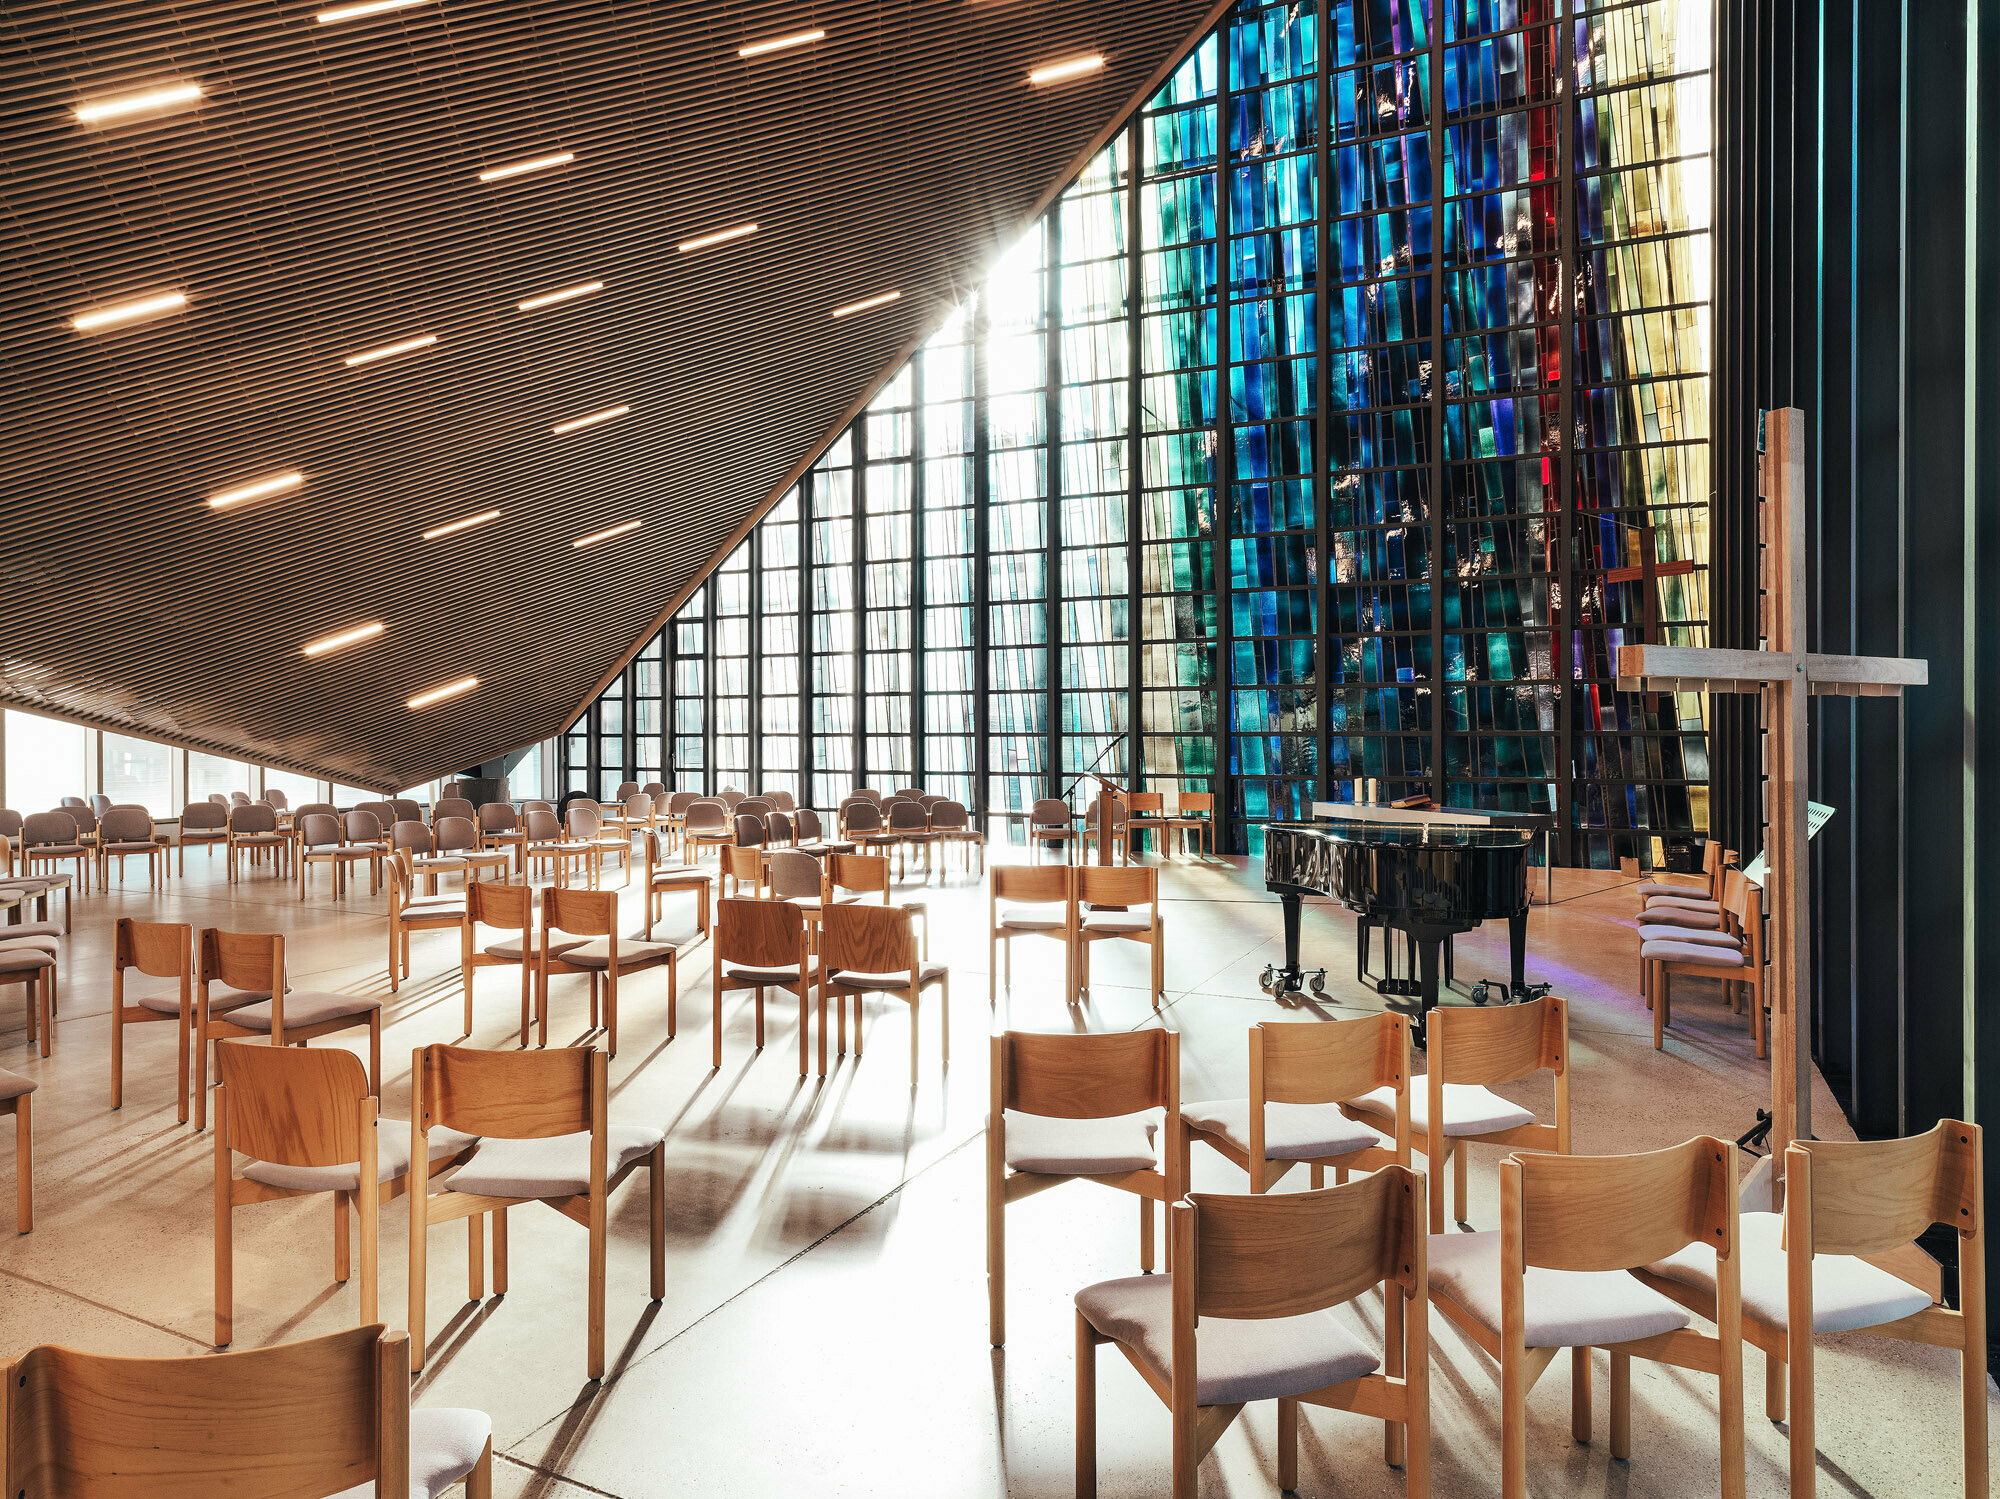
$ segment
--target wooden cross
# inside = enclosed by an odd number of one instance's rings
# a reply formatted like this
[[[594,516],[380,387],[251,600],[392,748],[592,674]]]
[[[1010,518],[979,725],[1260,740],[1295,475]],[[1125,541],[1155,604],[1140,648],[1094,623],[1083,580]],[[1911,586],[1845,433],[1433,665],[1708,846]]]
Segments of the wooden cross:
[[[1769,506],[1763,557],[1767,650],[1738,650],[1639,645],[1619,648],[1619,688],[1626,691],[1759,693],[1767,735],[1768,834],[1766,847],[1771,921],[1773,1048],[1772,1160],[1780,1162],[1787,1144],[1811,1135],[1810,1028],[1802,1019],[1802,999],[1810,992],[1809,879],[1804,873],[1807,859],[1807,704],[1810,695],[1897,696],[1904,687],[1928,683],[1927,662],[1916,659],[1816,654],[1805,652],[1806,546],[1804,413],[1795,407],[1763,412],[1763,444],[1759,459],[1759,493]]]

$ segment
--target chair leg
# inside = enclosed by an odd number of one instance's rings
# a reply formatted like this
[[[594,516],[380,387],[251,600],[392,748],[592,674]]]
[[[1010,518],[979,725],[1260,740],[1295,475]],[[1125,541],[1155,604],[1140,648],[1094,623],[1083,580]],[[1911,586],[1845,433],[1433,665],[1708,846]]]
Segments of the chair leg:
[[[1297,1488],[1299,1401],[1281,1398],[1278,1402],[1278,1420],[1277,1453],[1280,1489],[1290,1493]]]
[[[492,1499],[492,1448],[490,1437],[475,1466],[465,1479],[465,1499]]]
[[[1629,1460],[1631,1449],[1631,1355],[1614,1348],[1610,1351],[1609,1407],[1610,1411],[1610,1453],[1614,1459]]]
[[[217,1098],[217,1128],[214,1141],[213,1213],[214,1217],[213,1254],[213,1343],[217,1348],[228,1347],[232,1337],[233,1309],[233,1251],[231,1185],[231,1153],[225,1141],[227,1100],[225,1090]]]
[[[1525,1450],[1527,1378],[1523,1365],[1524,1349],[1511,1346],[1503,1350],[1501,1383],[1502,1387],[1502,1499],[1528,1499]]]
[[[1788,1336],[1789,1410],[1789,1462],[1791,1494],[1809,1496],[1815,1492],[1816,1454],[1815,1416],[1812,1383],[1814,1371],[1810,1328],[1790,1330]]]
[[[428,1188],[426,1167],[413,1164],[410,1176],[410,1198],[407,1301],[407,1321],[411,1369],[414,1374],[422,1371],[426,1357]]]
[[[1468,1204],[1468,1153],[1466,1143],[1461,1140],[1453,1151],[1454,1205],[1454,1222],[1465,1223],[1469,1221]]]
[[[364,1186],[357,1195],[360,1255],[360,1292],[359,1325],[368,1325],[378,1321],[379,1217],[380,1190],[372,1186]]]
[[[508,1289],[508,1227],[507,1208],[501,1207],[492,1211],[493,1292],[497,1296],[504,1296]]]
[[[1096,1337],[1087,1321],[1079,1311],[1076,1316],[1075,1380],[1075,1492],[1078,1499],[1095,1499],[1097,1491],[1096,1456]]]
[[[664,1141],[652,1150],[649,1173],[650,1217],[650,1300],[660,1302],[665,1294],[665,1167]]]
[[[1592,1434],[1592,1387],[1591,1349],[1587,1346],[1578,1346],[1571,1349],[1571,1424],[1573,1440],[1580,1444],[1589,1444]]]
[[[606,1206],[600,1196],[593,1196],[589,1201],[587,1378],[598,1381],[603,1376],[605,1364],[605,1268],[607,1240]]]
[[[23,1094],[15,1102],[16,1165],[17,1183],[17,1234],[27,1234],[33,1228],[33,1155],[32,1096]]]
[[[1138,1199],[1140,1219],[1140,1261],[1142,1273],[1149,1274],[1153,1273],[1155,1258],[1155,1226],[1151,1200],[1141,1195]]]
[[[348,1194],[343,1191],[336,1191],[331,1194],[333,1201],[333,1237],[334,1281],[343,1285],[351,1278],[350,1251],[351,1230],[349,1220],[349,1207]]]
[[[1428,1185],[1430,1232],[1436,1234],[1444,1233],[1444,1180],[1454,1144],[1448,1136],[1430,1144],[1426,1152],[1429,1159]]]
[[[1786,1367],[1783,1359],[1770,1353],[1764,1353],[1765,1382],[1765,1413],[1768,1420],[1774,1423],[1784,1422],[1786,1415]]]

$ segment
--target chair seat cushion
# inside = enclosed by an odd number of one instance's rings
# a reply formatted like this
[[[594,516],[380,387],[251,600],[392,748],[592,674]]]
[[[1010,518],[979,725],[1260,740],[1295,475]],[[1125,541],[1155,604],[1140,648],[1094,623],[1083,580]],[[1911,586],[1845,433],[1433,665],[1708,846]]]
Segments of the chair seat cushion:
[[[1330,1311],[1319,1311],[1296,1316],[1261,1319],[1201,1318],[1197,1332],[1196,1405],[1219,1405],[1287,1397],[1360,1378],[1379,1369],[1379,1358],[1344,1328]],[[1170,1380],[1172,1364],[1173,1281],[1171,1275],[1147,1275],[1098,1283],[1076,1293],[1078,1310],[1099,1334],[1118,1340],[1159,1379]]]
[[[722,966],[727,979],[739,984],[797,984],[800,974],[798,968],[774,967],[757,967],[728,963]],[[817,966],[816,961],[806,969],[806,981],[810,982],[817,978]]]
[[[526,959],[532,962],[539,951],[536,939],[515,937],[486,945],[482,950],[488,956],[510,962],[519,962],[524,960],[524,946]],[[549,949],[552,956],[563,954],[584,944],[584,938],[550,940]]]
[[[995,914],[996,929],[1010,929],[1020,931],[1062,931],[1066,924],[1068,911],[1061,903],[1032,903],[1011,902],[999,904]]]
[[[76,857],[86,854],[89,850],[85,845],[78,843],[62,843],[37,845],[29,847],[25,851],[28,856],[33,858],[50,857]]]
[[[26,921],[16,924],[0,924],[0,943],[21,938],[54,938],[64,935],[61,925],[53,922]]]
[[[1690,1313],[1621,1270],[1592,1272],[1562,1271],[1530,1266],[1524,1276],[1525,1347],[1611,1346],[1685,1328],[1691,1323]],[[1501,1328],[1502,1235],[1497,1231],[1429,1235],[1429,1283],[1433,1295],[1448,1296],[1494,1332]]]
[[[795,849],[816,857],[824,857],[834,854],[850,854],[855,852],[855,846],[852,842],[836,841],[812,841],[795,844]]]
[[[1127,912],[1089,912],[1082,917],[1080,925],[1085,932],[1108,933],[1133,933],[1146,932],[1152,925],[1151,916]]]
[[[38,1085],[35,1081],[0,1068],[0,1101],[11,1100],[34,1092]]]
[[[1659,941],[1692,943],[1707,947],[1740,948],[1739,939],[1725,931],[1667,925],[1642,924],[1637,930],[1642,944]]]
[[[331,1020],[348,1018],[359,1019],[382,1008],[379,999],[350,994],[321,991],[298,991],[285,996],[285,1023],[288,1029],[315,1025]],[[268,1032],[272,1024],[272,1005],[268,999],[231,1012],[228,1023],[253,1030]]]
[[[1705,885],[1684,882],[1646,881],[1636,887],[1637,893],[1643,898],[1658,896],[1671,898],[1705,900],[1710,898]]]
[[[1016,1170],[1049,1175],[1096,1175],[1157,1168],[1157,1139],[1164,1122],[1164,1110],[1156,1108],[1125,1115],[1078,1119],[1004,1111],[1006,1165]]]
[[[140,841],[126,841],[114,842],[101,845],[103,852],[117,854],[127,853],[148,852],[164,847],[166,843],[162,838]]]
[[[231,840],[238,844],[255,844],[262,845],[288,843],[292,841],[290,835],[277,832],[267,832],[265,833],[234,833],[229,835]]]
[[[1447,1137],[1477,1136],[1512,1129],[1535,1121],[1532,1111],[1505,1099],[1482,1086],[1445,1083],[1442,1088],[1445,1119],[1442,1134]],[[1430,1135],[1428,1083],[1420,1076],[1411,1079],[1409,1087],[1411,1129]],[[1385,1086],[1351,1101],[1351,1106],[1369,1114],[1393,1120],[1395,1113],[1395,1091]]]
[[[830,982],[831,988],[871,992],[889,988],[905,988],[911,983],[909,970],[894,972],[868,972],[851,970],[835,970]],[[919,964],[916,973],[916,981],[919,987],[938,981],[948,973],[948,965],[938,962],[924,962]]]
[[[1644,903],[1644,910],[1672,909],[1720,914],[1721,906],[1719,901],[1699,896],[1663,896],[1649,899]]]
[[[591,1137],[588,1131],[533,1139],[485,1139],[470,1160],[444,1183],[449,1190],[480,1195],[525,1198],[558,1198],[578,1195],[588,1189]],[[664,1139],[662,1129],[647,1126],[611,1125],[607,1132],[607,1180],[633,1161],[642,1158]]]
[[[11,948],[0,947],[0,975],[15,975],[40,972],[54,968],[57,963],[54,954],[37,947],[24,946]]]
[[[1647,907],[1639,919],[1643,925],[1668,925],[1690,929],[1711,930],[1721,930],[1722,920],[1719,913],[1660,906]]]
[[[463,918],[467,913],[467,900],[462,896],[441,894],[433,896],[420,895],[411,897],[403,903],[402,912],[405,917],[452,917]]]
[[[1294,1104],[1267,1102],[1264,1106],[1265,1156],[1277,1160],[1308,1160],[1343,1155],[1370,1148],[1393,1147],[1393,1141],[1367,1125],[1350,1119],[1334,1104]],[[1247,1154],[1250,1148],[1251,1100],[1244,1098],[1193,1103],[1182,1108],[1182,1119],[1190,1126],[1221,1137],[1234,1148]]]
[[[209,1007],[211,1015],[218,1015],[268,1001],[269,991],[245,991],[212,981],[209,987]],[[179,1010],[178,988],[164,992],[139,996],[133,1002],[138,1006],[157,1013],[177,1015]],[[199,1004],[199,985],[193,985],[190,994],[191,1003]],[[293,1023],[291,1015],[288,989],[288,1023]]]
[[[715,877],[712,872],[696,867],[686,868],[656,868],[649,877],[653,889],[692,889],[714,884]]]
[[[0,927],[0,952],[12,952],[35,951],[45,953],[52,957],[59,955],[61,948],[60,938],[50,935],[35,935],[17,936],[11,931]]]
[[[443,1408],[415,1408],[410,1411],[408,1446],[410,1460],[409,1499],[437,1499],[453,1485],[466,1477],[477,1464],[491,1438],[492,1424],[485,1413],[467,1409]],[[365,1483],[337,1493],[332,1499],[375,1499],[378,1490],[373,1483]]]
[[[356,1190],[359,1180],[359,1163],[316,1167],[252,1160],[243,1168],[242,1176],[267,1186],[296,1191]],[[409,1170],[412,1154],[412,1129],[406,1121],[380,1118],[377,1123],[378,1182],[389,1182]],[[430,1161],[449,1158],[478,1143],[478,1137],[440,1127],[431,1129],[428,1144]]]
[[[1919,1312],[1932,1304],[1930,1295],[1857,1256],[1817,1255],[1812,1260],[1813,1326],[1815,1333],[1841,1332],[1882,1325]],[[1781,1213],[1744,1213],[1740,1220],[1740,1283],[1744,1311],[1788,1331],[1788,1279]],[[1705,1244],[1692,1244],[1670,1257],[1646,1267],[1651,1273],[1712,1295],[1716,1285],[1716,1252]]]
[[[1743,968],[1746,962],[1745,954],[1739,949],[1682,941],[1652,941],[1641,944],[1640,955],[1643,961],[1668,961],[1722,968]]]
[[[618,967],[622,970],[666,962],[676,954],[675,945],[668,943],[650,942],[638,937],[620,937],[617,946]],[[561,959],[572,966],[601,969],[609,968],[611,946],[609,938],[597,938],[565,951]]]

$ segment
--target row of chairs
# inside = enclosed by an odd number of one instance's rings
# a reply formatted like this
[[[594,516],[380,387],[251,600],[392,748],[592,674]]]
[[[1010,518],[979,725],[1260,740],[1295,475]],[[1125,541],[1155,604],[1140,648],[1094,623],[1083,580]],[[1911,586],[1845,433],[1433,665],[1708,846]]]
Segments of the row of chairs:
[[[1762,887],[1739,870],[1737,854],[1711,839],[1706,843],[1700,880],[1643,882],[1638,888],[1643,904],[1639,924],[1641,990],[1654,1017],[1654,1047],[1661,1050],[1671,1018],[1672,983],[1676,977],[1714,979],[1739,1014],[1747,1010],[1757,1058],[1764,1059],[1768,1053],[1767,972]]]
[[[1111,843],[1114,856],[1130,863],[1135,838],[1151,831],[1157,838],[1160,852],[1166,854],[1169,839],[1178,834],[1182,855],[1187,855],[1190,836],[1205,854],[1214,853],[1214,797],[1212,793],[1179,792],[1170,810],[1165,793],[1127,792],[1121,795],[1107,792]],[[1034,803],[1028,817],[1028,837],[1031,848],[1056,847],[1068,861],[1072,845],[1084,852],[1098,840],[1098,818],[1094,806],[1079,815],[1061,798],[1045,798]]]
[[[1066,864],[1058,867],[1044,865],[996,866],[992,871],[989,892],[989,1002],[996,1002],[998,985],[1004,980],[1011,994],[1013,943],[1024,936],[1057,940],[1063,947],[1065,996],[1076,1004],[1089,988],[1091,947],[1105,940],[1133,941],[1149,947],[1151,958],[1151,997],[1157,1011],[1164,995],[1165,926],[1159,900],[1157,871],[1153,868]]]

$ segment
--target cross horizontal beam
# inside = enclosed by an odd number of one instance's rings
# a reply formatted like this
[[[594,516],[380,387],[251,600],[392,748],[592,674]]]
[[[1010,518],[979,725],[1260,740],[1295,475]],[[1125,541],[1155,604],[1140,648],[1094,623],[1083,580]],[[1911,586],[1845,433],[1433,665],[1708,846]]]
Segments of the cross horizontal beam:
[[[1625,691],[1755,692],[1765,684],[1804,679],[1813,694],[1848,696],[1892,696],[1904,688],[1928,683],[1928,663],[1920,659],[1820,654],[1655,645],[1621,646],[1618,655],[1618,687]]]

